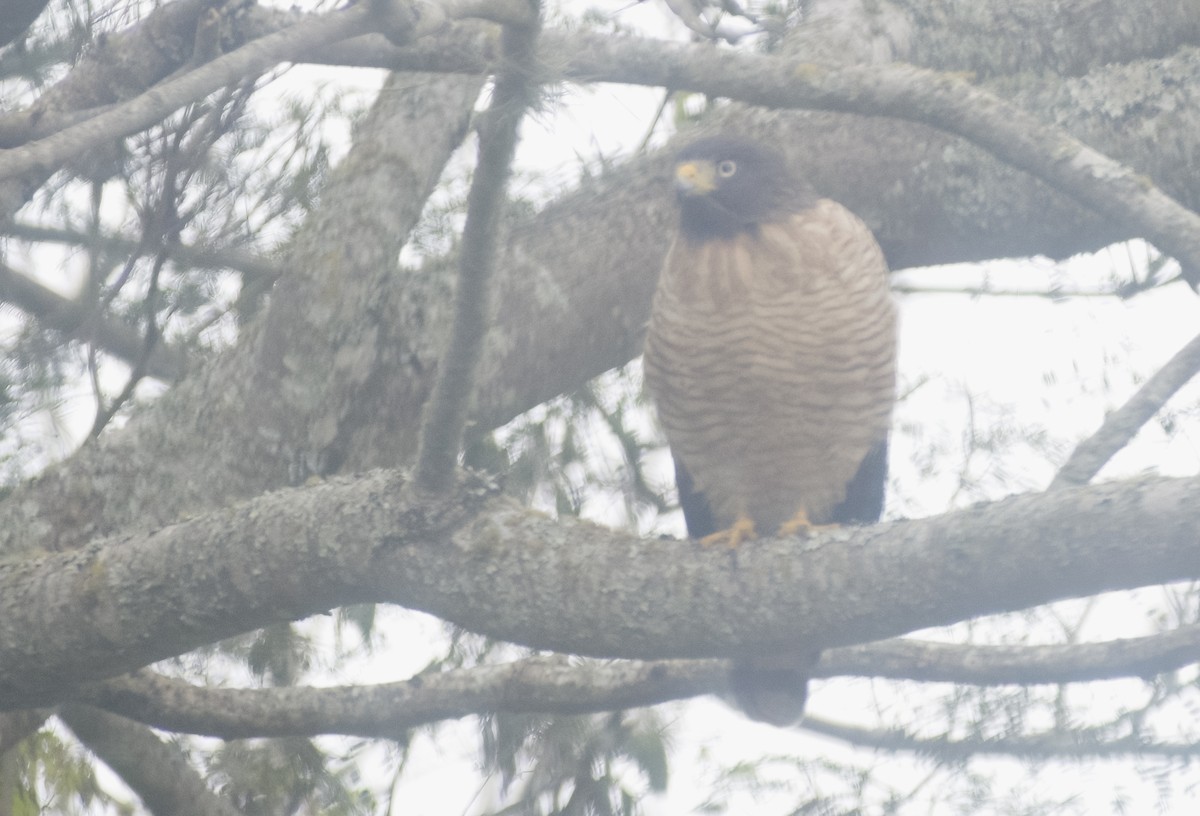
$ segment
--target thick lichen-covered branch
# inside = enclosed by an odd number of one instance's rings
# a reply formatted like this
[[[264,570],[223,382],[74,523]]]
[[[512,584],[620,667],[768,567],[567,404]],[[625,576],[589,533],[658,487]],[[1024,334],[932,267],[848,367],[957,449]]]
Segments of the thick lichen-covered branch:
[[[736,657],[784,648],[815,650],[885,639],[926,627],[1110,590],[1200,578],[1200,514],[1195,505],[1196,479],[1159,479],[1107,484],[1018,497],[933,518],[829,533],[805,541],[763,540],[734,552],[700,548],[692,541],[645,540],[586,523],[550,519],[490,495],[490,486],[472,482],[435,502],[416,499],[402,475],[381,472],[282,492],[152,532],[99,541],[79,551],[0,564],[0,706],[31,706],[58,699],[83,682],[100,680],[275,621],[296,619],[344,604],[382,600],[429,612],[475,631],[537,648],[596,656],[647,659]]]

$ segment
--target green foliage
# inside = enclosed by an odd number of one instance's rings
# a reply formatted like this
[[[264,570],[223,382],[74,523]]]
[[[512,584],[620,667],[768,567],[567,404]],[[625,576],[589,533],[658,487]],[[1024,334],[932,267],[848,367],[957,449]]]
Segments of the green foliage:
[[[0,763],[15,765],[16,783],[4,788],[5,795],[12,796],[12,816],[32,816],[49,813],[73,816],[94,812],[101,807],[117,814],[131,814],[135,812],[130,803],[106,790],[99,782],[92,759],[75,745],[62,739],[55,728],[45,727],[22,742],[15,751],[0,759]],[[4,778],[12,780],[8,773],[0,771]]]
[[[39,265],[46,267],[47,239],[58,244],[63,289],[78,291],[92,321],[127,326],[145,338],[142,350],[123,362],[133,367],[156,344],[167,342],[194,358],[228,341],[233,325],[255,311],[269,287],[259,265],[245,270],[227,267],[230,249],[264,257],[292,232],[312,207],[329,165],[333,124],[357,115],[353,103],[335,95],[291,97],[278,109],[248,106],[260,84],[249,81],[187,106],[163,123],[106,150],[95,151],[40,190],[26,217],[38,218],[40,232],[28,233],[22,224],[5,243],[9,259],[37,250]],[[82,333],[71,339],[39,328],[30,320],[23,334],[0,345],[0,431],[7,442],[18,437],[16,426],[34,416],[49,415],[86,368],[100,410],[101,426],[129,405],[142,371],[130,378]],[[92,7],[54,3],[22,46],[4,50],[0,66],[12,65],[9,81],[0,79],[0,96],[12,109],[50,77],[56,63],[76,53],[63,44],[87,42],[97,24]],[[45,458],[25,444],[0,451],[9,480],[45,465]],[[133,3],[104,10],[103,27],[128,25],[145,7]],[[127,381],[113,389],[111,371]],[[208,247],[220,247],[225,256],[213,257]]]
[[[258,676],[274,685],[285,686],[295,684],[303,672],[308,668],[311,651],[311,642],[291,624],[281,623],[261,629],[249,636],[250,640],[245,656],[248,667]]]
[[[377,604],[358,604],[340,608],[335,612],[336,620],[336,632],[338,639],[338,652],[342,654],[349,653],[354,647],[346,647],[343,642],[343,631],[348,628],[353,630],[357,633],[363,648],[369,652],[373,647],[377,613]]]
[[[0,485],[14,485],[58,454],[52,434],[46,434],[46,424],[55,429],[63,421],[60,412],[64,390],[81,372],[80,363],[72,358],[57,332],[40,327],[34,320],[22,320],[21,330],[6,343],[0,342],[0,468]]]
[[[373,796],[362,784],[353,749],[340,758],[333,758],[329,749],[306,739],[291,738],[228,743],[211,757],[208,767],[209,779],[246,816],[274,816],[280,812],[290,814],[321,814],[325,816],[366,816],[375,812],[376,802]]]
[[[668,485],[647,472],[648,445],[656,442],[640,392],[640,377],[631,376],[631,365],[601,376],[577,392],[554,399],[510,423],[496,434],[496,448],[505,451],[509,460],[505,476],[505,488],[524,501],[550,509],[560,515],[581,516],[591,507],[602,507],[606,522],[611,524],[613,506],[620,506],[626,527],[640,532],[653,524],[659,515],[674,509],[664,493]]]
[[[498,774],[507,797],[505,806],[493,814],[520,814],[524,816],[633,816],[641,812],[640,802],[647,791],[665,791],[668,773],[665,728],[654,710],[642,709],[601,715],[565,716],[494,714],[483,717],[484,771]]]

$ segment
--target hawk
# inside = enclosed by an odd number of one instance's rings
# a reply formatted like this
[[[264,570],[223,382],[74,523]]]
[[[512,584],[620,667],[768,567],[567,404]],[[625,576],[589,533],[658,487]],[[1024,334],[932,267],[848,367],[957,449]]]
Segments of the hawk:
[[[884,256],[868,227],[846,208],[817,194],[791,172],[780,153],[756,142],[724,136],[698,140],[677,154],[674,177],[680,212],[679,230],[664,265],[655,293],[644,353],[645,380],[675,460],[677,484],[690,537],[734,546],[758,534],[795,534],[819,525],[874,522],[882,511],[887,464],[887,443],[895,390],[896,322]],[[782,726],[802,717],[810,655],[781,656],[735,664],[731,688],[747,715]]]

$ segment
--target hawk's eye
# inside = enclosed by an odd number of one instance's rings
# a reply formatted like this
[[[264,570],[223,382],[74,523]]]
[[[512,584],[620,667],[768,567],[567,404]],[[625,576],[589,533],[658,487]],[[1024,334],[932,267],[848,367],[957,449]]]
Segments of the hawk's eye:
[[[720,177],[727,178],[733,176],[737,170],[737,166],[735,162],[731,160],[724,160],[719,163],[717,167],[717,173]]]

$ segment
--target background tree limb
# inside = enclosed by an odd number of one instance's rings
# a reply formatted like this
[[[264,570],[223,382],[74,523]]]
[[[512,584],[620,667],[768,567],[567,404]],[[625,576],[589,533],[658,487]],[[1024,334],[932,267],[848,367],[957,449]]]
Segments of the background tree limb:
[[[391,738],[413,727],[474,714],[513,712],[569,714],[617,710],[707,694],[727,692],[729,660],[583,661],[551,656],[418,675],[402,682],[322,688],[232,689],[201,687],[142,671],[82,689],[79,699],[157,728],[226,739],[335,734]],[[990,685],[1083,682],[1124,677],[1147,677],[1194,663],[1200,636],[1200,624],[1157,635],[1093,643],[1028,646],[977,646],[899,639],[826,650],[812,672],[813,677],[855,676]]]
[[[0,263],[0,300],[9,302],[38,319],[41,325],[57,330],[70,337],[93,343],[101,349],[132,365],[145,358],[146,373],[163,380],[173,380],[182,375],[184,368],[184,355],[180,349],[163,343],[156,343],[148,356],[145,355],[145,339],[132,327],[96,315],[86,305],[54,293],[28,277]]]
[[[177,747],[164,742],[143,725],[89,706],[68,703],[57,714],[77,737],[120,777],[138,796],[149,811],[157,816],[237,816],[239,811],[210,790],[196,771]]]
[[[1200,370],[1200,336],[1196,336],[1181,349],[1151,377],[1138,390],[1124,405],[1109,414],[1100,428],[1077,446],[1055,477],[1049,489],[1072,485],[1085,484],[1093,478],[1114,455],[1127,445],[1137,433],[1166,403],[1176,392],[1194,378]]]

